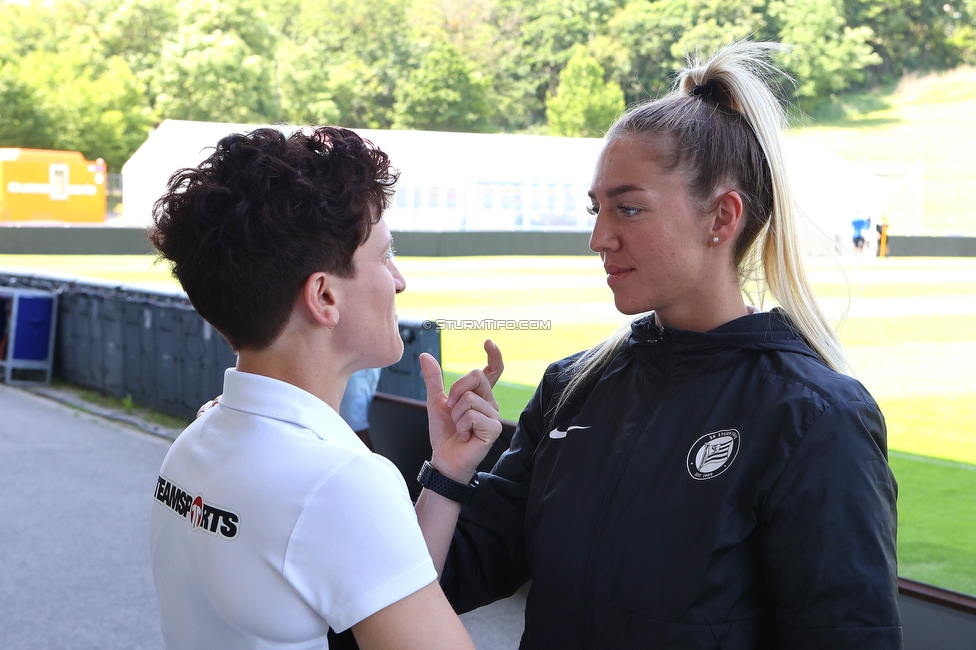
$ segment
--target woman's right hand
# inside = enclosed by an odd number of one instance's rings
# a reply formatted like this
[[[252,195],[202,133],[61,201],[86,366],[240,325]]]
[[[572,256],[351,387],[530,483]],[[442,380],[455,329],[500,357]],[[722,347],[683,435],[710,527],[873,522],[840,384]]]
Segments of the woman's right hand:
[[[438,472],[461,483],[467,483],[501,432],[501,426],[497,403],[491,389],[502,373],[504,366],[500,349],[490,340],[486,340],[485,345],[488,361],[485,369],[472,371],[457,380],[446,395],[443,386],[443,378],[439,364],[433,356],[425,353],[419,357],[427,390],[427,403],[430,431],[430,440],[433,452],[431,463]]]

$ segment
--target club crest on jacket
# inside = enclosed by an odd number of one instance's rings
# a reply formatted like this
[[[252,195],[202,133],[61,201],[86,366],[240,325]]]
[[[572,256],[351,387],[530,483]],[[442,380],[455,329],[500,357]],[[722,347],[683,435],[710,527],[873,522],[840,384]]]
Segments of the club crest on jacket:
[[[738,431],[734,429],[727,429],[706,434],[700,437],[690,448],[687,458],[687,468],[692,478],[696,480],[704,480],[713,478],[724,472],[735,460],[740,444],[740,436]]]

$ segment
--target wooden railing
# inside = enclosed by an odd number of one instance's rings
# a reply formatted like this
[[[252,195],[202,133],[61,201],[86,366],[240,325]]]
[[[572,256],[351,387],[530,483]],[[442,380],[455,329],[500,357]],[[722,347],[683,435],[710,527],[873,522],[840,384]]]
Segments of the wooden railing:
[[[900,595],[913,598],[967,614],[976,617],[976,597],[905,578],[898,578],[898,586]],[[973,647],[976,647],[976,637],[973,637]]]

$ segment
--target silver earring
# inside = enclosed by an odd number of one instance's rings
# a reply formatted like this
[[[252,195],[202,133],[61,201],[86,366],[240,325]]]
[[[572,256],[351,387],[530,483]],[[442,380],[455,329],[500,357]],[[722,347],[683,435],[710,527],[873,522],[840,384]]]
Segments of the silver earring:
[[[714,244],[718,244],[720,240],[720,238],[716,236],[717,237],[713,237],[712,241]]]

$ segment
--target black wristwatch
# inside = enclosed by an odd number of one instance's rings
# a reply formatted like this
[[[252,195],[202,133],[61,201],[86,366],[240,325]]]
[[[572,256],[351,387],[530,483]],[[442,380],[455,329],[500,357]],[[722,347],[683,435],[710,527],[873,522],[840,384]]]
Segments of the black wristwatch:
[[[474,497],[479,483],[476,472],[469,484],[465,485],[442,475],[433,467],[429,461],[425,461],[417,478],[421,486],[439,495],[462,504],[468,503]]]

